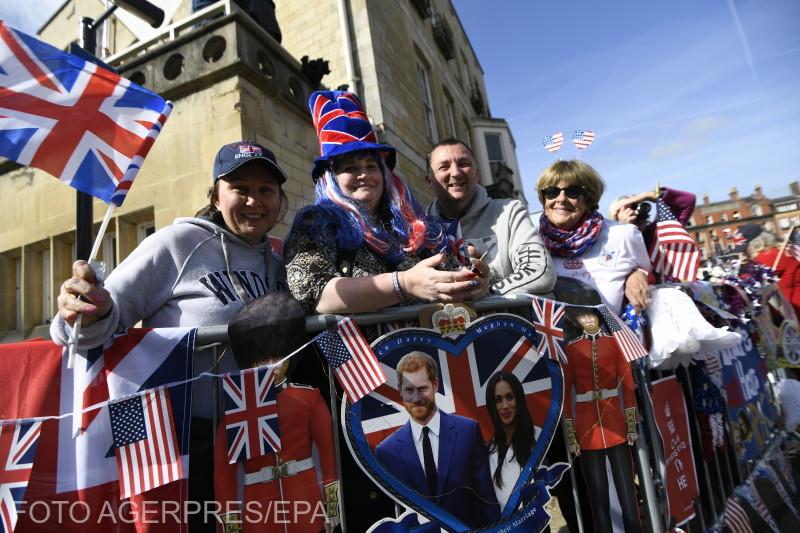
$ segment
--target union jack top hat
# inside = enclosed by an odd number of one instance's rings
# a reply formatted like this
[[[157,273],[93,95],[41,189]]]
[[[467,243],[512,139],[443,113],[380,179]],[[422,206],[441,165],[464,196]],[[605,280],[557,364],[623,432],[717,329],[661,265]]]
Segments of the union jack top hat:
[[[378,143],[376,134],[359,100],[354,94],[343,91],[318,91],[311,94],[309,101],[309,107],[320,144],[321,155],[315,159],[312,177],[316,180],[324,170],[326,166],[334,157],[360,150],[375,150],[382,153],[389,168],[393,169],[396,162],[395,149],[391,146]]]

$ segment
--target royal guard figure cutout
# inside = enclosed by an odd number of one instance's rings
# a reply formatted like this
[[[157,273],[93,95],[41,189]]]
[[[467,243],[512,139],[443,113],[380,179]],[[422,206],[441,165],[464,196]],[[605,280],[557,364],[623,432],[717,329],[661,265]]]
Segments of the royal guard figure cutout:
[[[289,383],[286,375],[290,364],[287,360],[279,368],[275,377],[280,444],[280,452],[229,464],[228,447],[224,423],[220,424],[215,449],[215,484],[216,498],[224,510],[240,511],[223,515],[226,533],[243,531],[247,533],[280,532],[316,533],[333,531],[339,521],[339,493],[331,414],[318,389],[307,385]],[[287,293],[271,293],[263,297],[249,302],[235,315],[228,326],[229,346],[241,369],[276,363],[302,346],[305,339],[305,316],[301,305]]]
[[[613,337],[604,331],[600,313],[595,307],[570,307],[564,311],[569,321],[565,329],[567,363],[563,365],[565,394],[563,415],[570,450],[579,457],[587,490],[591,497],[592,514],[596,531],[613,531],[609,491],[611,484],[607,478],[606,459],[609,464],[621,509],[626,533],[642,531],[634,483],[634,469],[631,448],[637,437],[636,412],[634,392],[635,386],[630,365]],[[601,304],[600,296],[592,289],[588,287],[561,292],[557,287],[557,298],[563,302],[575,305],[593,306]]]

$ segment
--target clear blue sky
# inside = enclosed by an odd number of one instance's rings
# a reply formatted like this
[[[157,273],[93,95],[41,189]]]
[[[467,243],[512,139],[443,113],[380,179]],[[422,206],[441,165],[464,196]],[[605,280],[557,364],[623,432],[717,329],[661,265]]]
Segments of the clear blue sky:
[[[508,119],[516,141],[521,172],[532,210],[540,208],[534,192],[536,178],[555,158],[541,147],[541,139],[550,132],[561,131],[568,137],[575,128],[592,129],[597,134],[594,144],[579,155],[603,174],[608,187],[600,206],[604,211],[614,197],[647,189],[659,183],[692,191],[700,198],[706,192],[714,199],[724,199],[730,187],[737,186],[741,194],[749,194],[758,183],[769,197],[788,194],[788,182],[800,179],[800,3],[796,0],[704,0],[568,2],[453,0],[484,70],[492,115]],[[0,1],[0,18],[21,29],[34,32],[63,0],[27,0],[23,11],[17,2]],[[574,157],[578,152],[568,141],[558,154],[563,159]]]
[[[517,144],[517,154],[531,209],[541,209],[533,191],[539,174],[555,158],[541,147],[544,135],[561,130],[567,137],[576,128],[595,130],[596,142],[580,154],[581,159],[593,165],[606,179],[607,191],[600,205],[603,210],[620,194],[639,192],[659,183],[694,192],[701,202],[704,192],[721,201],[733,185],[743,194],[750,194],[757,183],[768,196],[788,195],[788,182],[800,179],[800,3],[795,0],[751,0],[560,2],[454,0],[454,4],[483,67],[492,114],[508,120]],[[574,158],[578,151],[565,143],[558,155],[563,159]]]

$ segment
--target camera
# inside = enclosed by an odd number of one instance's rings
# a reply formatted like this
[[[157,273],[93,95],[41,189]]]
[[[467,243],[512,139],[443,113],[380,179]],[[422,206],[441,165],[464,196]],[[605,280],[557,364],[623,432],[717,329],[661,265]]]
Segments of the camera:
[[[651,205],[647,202],[643,202],[631,207],[635,210],[636,215],[636,219],[635,219],[637,223],[645,222],[649,219],[649,215],[651,210]]]

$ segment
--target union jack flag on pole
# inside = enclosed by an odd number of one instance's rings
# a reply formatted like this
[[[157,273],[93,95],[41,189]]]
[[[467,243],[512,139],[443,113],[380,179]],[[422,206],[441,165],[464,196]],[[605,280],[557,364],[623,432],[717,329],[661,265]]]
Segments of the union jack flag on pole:
[[[23,502],[25,493],[31,474],[41,431],[41,422],[32,422],[18,421],[14,423],[0,424],[0,532],[7,533],[13,532],[18,517],[17,502]]]
[[[60,50],[31,36],[9,27],[0,20],[0,155],[24,165],[41,169],[73,187],[116,206],[121,205],[146,156],[163,126],[173,106],[158,95],[92,63]]]
[[[240,461],[279,452],[281,448],[278,419],[278,409],[275,386],[275,367],[259,367],[225,375],[223,381],[226,408],[223,420],[228,441],[228,459],[231,464]]]
[[[591,145],[594,140],[595,136],[594,131],[578,129],[573,132],[572,139],[573,144],[575,145],[577,149],[582,150],[586,148]]]
[[[560,132],[556,132],[551,135],[545,136],[543,140],[543,145],[545,149],[549,152],[554,153],[558,151],[561,147],[563,143],[564,139],[564,134]]]
[[[461,266],[467,266],[468,251],[463,236],[460,220],[454,220],[447,226],[446,231],[447,241],[449,249],[452,254],[458,261]]]
[[[325,331],[316,338],[316,342],[325,358],[334,372],[340,384],[347,394],[349,402],[354,403],[387,381],[386,376],[374,353],[355,322],[348,317],[339,322],[335,331]]]
[[[700,264],[700,253],[696,243],[663,200],[659,198],[656,202],[656,226],[650,252],[650,258],[654,272],[660,274],[665,281],[685,281],[692,282],[696,280]]]
[[[539,333],[539,342],[537,348],[540,354],[560,362],[567,363],[567,358],[563,349],[564,331],[561,325],[565,315],[565,305],[553,300],[533,296],[533,322],[535,330]]]
[[[631,329],[622,323],[605,305],[600,305],[598,309],[610,333],[614,338],[625,357],[628,362],[638,359],[647,355],[647,351]]]
[[[109,404],[109,415],[117,462],[121,500],[183,478],[181,454],[177,439],[172,409],[169,396],[165,387],[159,387],[133,397]]]

